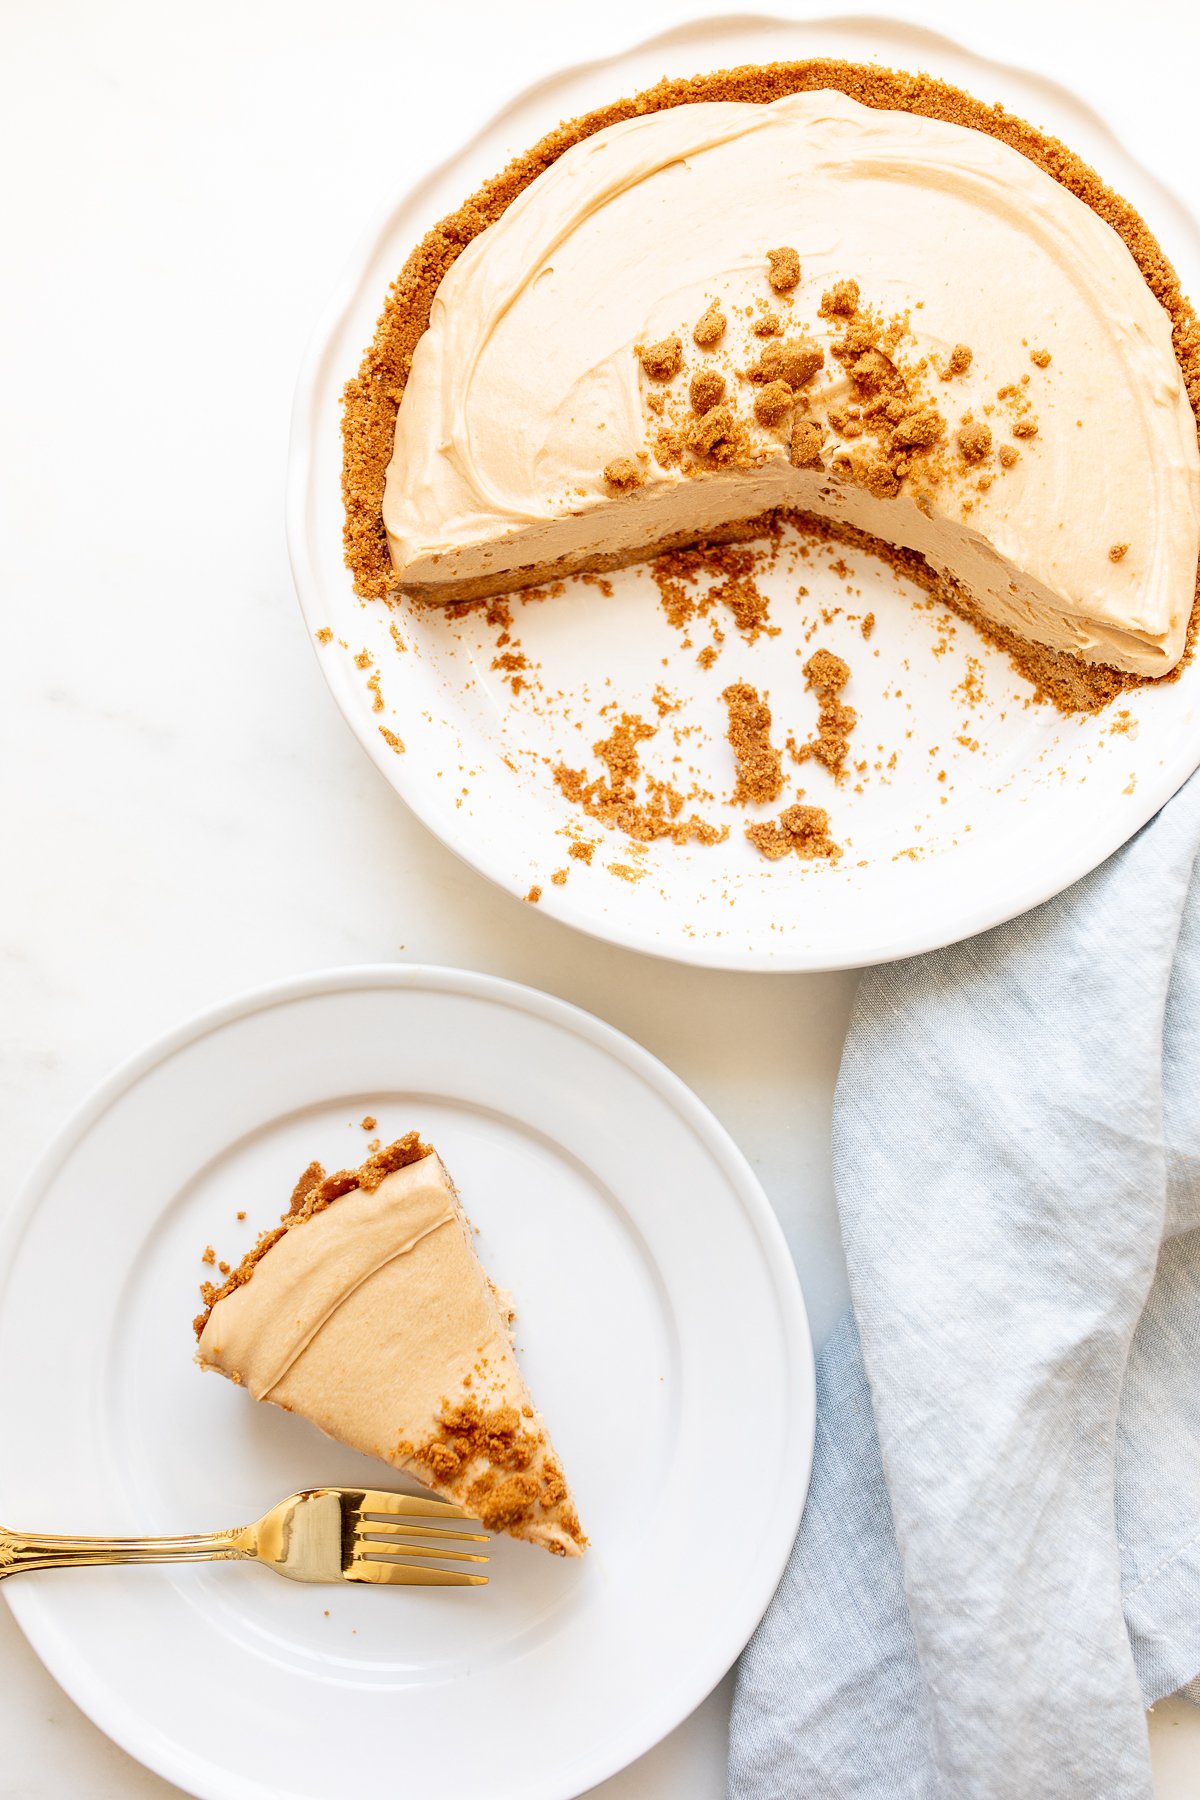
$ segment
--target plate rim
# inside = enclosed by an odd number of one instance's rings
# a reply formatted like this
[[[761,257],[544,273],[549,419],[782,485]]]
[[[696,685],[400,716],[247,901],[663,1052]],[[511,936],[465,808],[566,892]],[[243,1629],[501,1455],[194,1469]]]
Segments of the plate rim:
[[[321,580],[308,546],[309,499],[314,489],[320,376],[397,212],[443,175],[514,110],[535,99],[557,81],[579,79],[661,46],[664,52],[685,43],[695,31],[845,29],[873,26],[882,34],[920,34],[932,55],[951,53],[1076,101],[1148,186],[1193,229],[1200,248],[1200,217],[1173,184],[1126,147],[1121,136],[1088,99],[1033,63],[989,54],[970,40],[921,21],[919,6],[910,19],[840,11],[807,18],[765,12],[733,13],[721,8],[622,43],[602,54],[533,70],[528,79],[504,95],[482,124],[380,201],[315,321],[298,371],[289,429],[285,487],[285,532],[293,582],[313,653],[342,718],[383,779],[423,827],[458,860],[515,900],[511,875],[484,847],[474,854],[465,833],[457,837],[418,780],[410,780],[358,710],[343,705],[336,664],[317,654],[314,636],[323,612]],[[1190,737],[1181,732],[1178,754],[1139,774],[1136,795],[1108,829],[1073,843],[1073,852],[1053,874],[1032,873],[996,904],[987,895],[962,915],[952,937],[942,925],[927,926],[919,912],[899,938],[894,932],[848,951],[811,951],[802,945],[762,944],[752,950],[726,947],[699,937],[664,941],[650,931],[581,906],[565,889],[543,889],[540,912],[598,941],[679,964],[747,973],[834,972],[888,962],[941,949],[1007,922],[1064,892],[1119,850],[1173,797],[1200,764],[1200,723]],[[1084,842],[1104,845],[1100,852],[1079,847]],[[714,35],[712,55],[722,48]]]
[[[668,1065],[633,1038],[582,1007],[524,983],[451,965],[368,963],[336,966],[276,979],[199,1010],[121,1062],[86,1094],[39,1154],[0,1221],[0,1313],[4,1309],[23,1237],[59,1167],[97,1124],[140,1080],[194,1042],[280,1005],[358,989],[423,989],[489,1000],[569,1031],[621,1062],[677,1111],[716,1162],[757,1241],[774,1291],[785,1342],[793,1442],[783,1468],[795,1468],[794,1508],[788,1510],[778,1558],[772,1558],[750,1605],[743,1605],[727,1643],[699,1661],[692,1682],[662,1684],[665,1703],[619,1744],[611,1733],[581,1789],[541,1781],[528,1787],[529,1800],[565,1800],[613,1777],[668,1736],[706,1699],[733,1666],[760,1619],[786,1567],[809,1490],[816,1430],[815,1362],[809,1321],[799,1276],[778,1216],[747,1157],[713,1111]],[[99,1730],[144,1766],[203,1800],[292,1800],[293,1792],[220,1768],[197,1749],[158,1733],[153,1721],[96,1676],[94,1660],[78,1650],[36,1585],[4,1582],[0,1591],[25,1639],[54,1680]]]

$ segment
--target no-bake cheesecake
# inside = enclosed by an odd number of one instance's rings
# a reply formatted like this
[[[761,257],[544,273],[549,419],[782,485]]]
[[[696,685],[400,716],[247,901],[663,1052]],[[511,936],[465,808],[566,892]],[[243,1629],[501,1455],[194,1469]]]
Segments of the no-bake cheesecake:
[[[1186,377],[1196,379],[1196,326],[1170,271],[1137,216],[1061,145],[937,82],[834,63],[733,71],[662,88],[560,128],[429,236],[395,286],[374,345],[346,399],[347,554],[362,593],[401,589],[428,600],[479,598],[580,570],[604,570],[672,546],[755,534],[783,511],[804,512],[921,555],[944,584],[947,597],[1005,640],[1043,646],[1077,670],[1083,695],[1106,697],[1129,678],[1159,678],[1178,665],[1188,639],[1200,552],[1200,455]]]
[[[587,1544],[557,1456],[514,1355],[510,1306],[482,1269],[459,1198],[437,1154],[412,1132],[353,1169],[328,1176],[317,1162],[305,1170],[280,1226],[264,1235],[219,1289],[205,1289],[206,1308],[196,1320],[200,1366],[223,1373],[250,1394],[307,1418],[330,1436],[411,1475],[468,1510],[486,1525],[568,1557],[581,1554]]]

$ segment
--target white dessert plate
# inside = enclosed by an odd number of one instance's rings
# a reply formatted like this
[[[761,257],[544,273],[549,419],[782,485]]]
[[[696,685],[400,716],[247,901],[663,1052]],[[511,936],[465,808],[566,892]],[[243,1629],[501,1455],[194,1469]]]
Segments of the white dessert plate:
[[[714,667],[697,664],[704,628],[688,649],[666,618],[644,569],[616,574],[610,597],[577,582],[552,601],[514,605],[512,633],[533,671],[515,694],[496,625],[360,603],[342,561],[339,396],[371,338],[388,286],[425,230],[558,120],[671,76],[736,64],[832,55],[930,70],[1059,134],[1141,210],[1193,294],[1200,294],[1200,236],[1192,216],[1134,161],[1091,109],[1052,81],[980,58],[937,36],[896,22],[716,19],[697,23],[613,59],[553,75],[520,97],[447,162],[413,186],[411,168],[393,171],[397,190],[322,321],[298,386],[290,451],[288,525],[293,570],[308,628],[333,634],[318,654],[337,701],[371,758],[422,821],[459,855],[517,897],[539,888],[541,909],[583,930],[631,947],[709,966],[818,970],[876,962],[946,944],[1009,918],[1061,890],[1103,860],[1163,804],[1200,761],[1200,667],[1191,666],[1177,684],[1137,692],[1098,717],[1067,717],[1030,701],[1031,689],[970,628],[926,607],[869,557],[825,554],[762,579],[780,635],[745,644],[730,626]],[[814,721],[796,650],[822,645],[847,657],[853,673],[847,696],[861,715],[852,756],[866,766],[841,788],[814,762],[794,771],[846,851],[840,863],[764,862],[741,832],[747,816],[727,803],[733,775],[720,690],[739,679],[769,690],[777,720],[804,738]],[[584,818],[557,789],[555,765],[601,772],[592,746],[613,728],[599,708],[614,702],[659,728],[640,753],[644,769],[717,796],[697,812],[732,828],[725,843],[640,849]],[[599,844],[589,865],[568,857],[568,838],[580,830]],[[660,722],[652,696],[660,683],[678,708]],[[868,644],[858,622],[870,610],[877,623]]]
[[[729,1669],[768,1602],[793,1542],[806,1491],[814,1431],[812,1355],[802,1297],[782,1231],[748,1163],[698,1098],[645,1050],[590,1016],[538,992],[458,970],[371,967],[316,975],[263,990],[190,1022],[110,1078],[61,1133],[26,1186],[0,1243],[0,1366],[7,1370],[0,1520],[37,1529],[160,1535],[250,1520],[287,1492],[318,1483],[406,1486],[400,1477],[194,1366],[191,1324],[207,1245],[232,1262],[282,1210],[295,1177],[315,1155],[333,1168],[362,1161],[369,1138],[417,1128],[441,1150],[466,1200],[487,1271],[516,1296],[518,1350],[568,1471],[593,1548],[577,1563],[494,1538],[487,1588],[452,1591],[294,1586],[250,1565],[68,1571],[12,1578],[0,1589],[40,1657],[83,1711],[131,1754],[190,1793],[222,1800],[340,1800],[357,1793],[436,1793],[450,1800],[564,1800],[610,1776],[679,1724]]]

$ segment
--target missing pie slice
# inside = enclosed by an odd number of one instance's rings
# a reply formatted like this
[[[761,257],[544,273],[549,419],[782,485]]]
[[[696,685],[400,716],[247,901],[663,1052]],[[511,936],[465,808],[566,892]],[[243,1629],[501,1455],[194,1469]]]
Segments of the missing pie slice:
[[[581,1554],[587,1543],[557,1457],[515,1358],[506,1299],[491,1284],[473,1248],[471,1227],[439,1156],[413,1132],[370,1157],[359,1169],[328,1175],[314,1162],[300,1179],[280,1226],[264,1234],[220,1289],[205,1287],[206,1310],[195,1320],[201,1367],[218,1370],[252,1395],[308,1418],[329,1436],[408,1473],[470,1511],[486,1525],[568,1557]]]

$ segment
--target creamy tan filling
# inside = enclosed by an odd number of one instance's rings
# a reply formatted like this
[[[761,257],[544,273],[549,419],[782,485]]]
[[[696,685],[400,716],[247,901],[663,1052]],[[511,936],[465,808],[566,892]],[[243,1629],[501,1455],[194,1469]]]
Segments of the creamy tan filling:
[[[453,1192],[435,1159],[427,1158],[387,1177],[373,1193],[356,1189],[298,1229],[287,1232],[257,1266],[252,1282],[234,1290],[214,1311],[200,1339],[201,1360],[217,1362],[227,1372],[233,1372],[256,1400],[269,1399],[315,1338],[364,1283],[401,1257],[410,1257],[431,1233],[457,1224]]]
[[[519,568],[624,552],[682,532],[696,534],[780,504],[836,517],[919,551],[966,586],[986,613],[1024,635],[1140,674],[1165,674],[1182,653],[1200,553],[1200,454],[1165,315],[1120,239],[1093,211],[1004,143],[949,123],[866,108],[838,93],[794,94],[771,105],[691,104],[612,125],[569,150],[468,246],[441,284],[399,411],[383,511],[394,563],[405,584],[432,594],[483,576],[499,591]],[[754,425],[751,388],[737,377],[761,352],[748,308],[775,307],[787,333],[803,332],[832,348],[835,326],[819,312],[822,293],[848,277],[883,314],[906,315],[912,354],[930,358],[928,384],[952,431],[965,413],[986,421],[998,446],[1015,420],[1000,391],[1015,384],[1037,419],[1013,466],[985,465],[992,484],[980,490],[977,468],[932,489],[929,514],[919,513],[908,491],[884,501],[844,479],[791,467],[786,429]],[[726,471],[667,467],[650,454],[642,489],[614,496],[602,474],[613,458],[646,456],[657,421],[635,345],[680,334],[687,367],[666,390],[679,393],[697,367],[721,367],[764,466]],[[802,274],[795,291],[776,297],[766,283],[766,249],[784,243],[798,249]],[[811,390],[814,416],[845,403],[847,378],[831,354]],[[715,298],[730,321],[716,352],[699,351],[689,330]],[[936,373],[960,341],[973,351],[969,371],[943,384]],[[1048,367],[1030,362],[1034,347],[1051,353]]]

